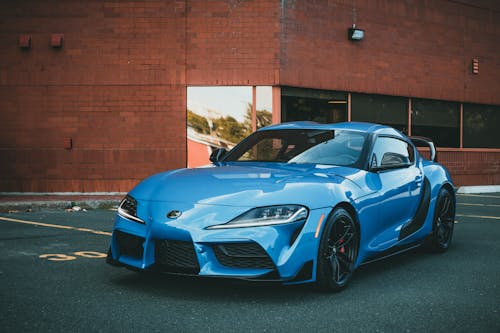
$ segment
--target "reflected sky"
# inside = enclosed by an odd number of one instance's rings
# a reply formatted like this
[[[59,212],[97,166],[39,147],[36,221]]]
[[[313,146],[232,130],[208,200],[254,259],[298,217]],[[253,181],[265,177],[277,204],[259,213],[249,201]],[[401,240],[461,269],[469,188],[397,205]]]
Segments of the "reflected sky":
[[[252,104],[252,86],[218,86],[216,87],[188,87],[187,94],[187,108],[197,114],[203,116],[210,118],[216,118],[228,116],[230,115],[240,122],[243,122],[247,109],[248,104]],[[259,86],[257,89],[257,109],[261,109],[272,110],[272,88],[269,86]]]

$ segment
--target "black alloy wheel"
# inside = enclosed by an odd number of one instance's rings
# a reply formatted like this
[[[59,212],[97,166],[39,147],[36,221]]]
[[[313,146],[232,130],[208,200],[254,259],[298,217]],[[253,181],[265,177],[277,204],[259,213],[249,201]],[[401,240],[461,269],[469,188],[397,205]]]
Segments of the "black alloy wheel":
[[[435,252],[445,252],[449,247],[451,243],[453,233],[455,216],[455,206],[453,197],[449,190],[445,188],[442,188],[439,193],[436,204],[432,233],[429,238],[429,248]]]
[[[345,209],[341,208],[337,208],[333,212],[326,223],[321,237],[318,255],[317,285],[320,289],[330,291],[339,291],[345,288],[352,275],[359,248],[359,236],[357,227],[355,221]]]

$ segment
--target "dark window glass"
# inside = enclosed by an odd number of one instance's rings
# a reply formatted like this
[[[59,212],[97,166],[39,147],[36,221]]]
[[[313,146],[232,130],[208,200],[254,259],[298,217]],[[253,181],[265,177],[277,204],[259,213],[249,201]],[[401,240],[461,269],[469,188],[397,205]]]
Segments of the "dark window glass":
[[[387,137],[379,137],[376,141],[372,152],[370,166],[373,168],[383,168],[402,167],[407,166],[413,162],[414,156],[411,146],[406,142],[398,139]]]
[[[500,106],[472,104],[464,104],[463,115],[463,146],[466,148],[500,148],[500,133],[499,129],[500,121]]]
[[[412,135],[417,136],[423,136],[432,139],[436,146],[443,147],[459,147],[460,141],[459,103],[424,99],[412,99]]]
[[[362,153],[365,143],[366,136],[364,133],[341,130],[330,130],[303,129],[299,130],[271,130],[255,132],[231,151],[224,160],[224,162],[276,162],[298,164],[306,164],[310,163],[358,167],[361,162]]]
[[[408,99],[403,97],[386,96],[382,95],[358,94],[353,93],[351,96],[351,120],[383,124],[391,126],[404,133],[408,133]]]
[[[321,123],[334,123],[347,121],[347,94],[343,92],[328,91],[311,89],[307,89],[288,87],[282,87],[281,92],[281,100],[282,122],[299,121],[313,121]]]

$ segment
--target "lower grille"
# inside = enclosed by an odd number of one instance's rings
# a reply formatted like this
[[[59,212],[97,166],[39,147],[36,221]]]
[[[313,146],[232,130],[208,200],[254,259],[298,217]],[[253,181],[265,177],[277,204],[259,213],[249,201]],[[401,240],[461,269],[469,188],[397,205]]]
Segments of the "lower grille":
[[[193,244],[192,242],[165,240],[157,240],[155,247],[155,256],[156,268],[164,272],[195,274],[199,273],[199,265]]]
[[[119,231],[115,231],[115,239],[117,243],[118,247],[119,255],[123,255],[131,257],[138,259],[142,259],[144,250],[143,248],[143,244],[145,240],[144,238],[136,236]]]
[[[229,243],[213,245],[213,249],[216,256],[221,265],[229,267],[238,268],[269,269],[274,269],[275,267],[271,259],[267,254],[264,249],[257,244],[258,243]]]

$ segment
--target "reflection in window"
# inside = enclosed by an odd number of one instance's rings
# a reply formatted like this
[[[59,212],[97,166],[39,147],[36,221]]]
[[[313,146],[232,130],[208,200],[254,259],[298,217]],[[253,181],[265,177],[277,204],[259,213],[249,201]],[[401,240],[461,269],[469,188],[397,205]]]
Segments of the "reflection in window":
[[[500,125],[500,106],[472,104],[464,104],[463,111],[463,146],[466,148],[500,148],[500,134],[498,126]]]
[[[413,162],[414,158],[413,151],[408,143],[398,139],[387,137],[380,137],[376,140],[371,157],[370,166],[373,168],[382,168],[401,167],[406,166]]]
[[[307,163],[347,166],[359,166],[361,162],[360,159],[365,142],[366,135],[363,133],[339,130],[296,129],[298,130],[283,130],[261,131],[254,133],[240,145],[230,152],[224,160],[226,162],[240,161],[249,162],[276,162],[296,164],[309,164]]]
[[[187,125],[188,167],[194,167],[209,164],[209,157],[212,151],[218,148],[232,149],[239,142],[252,133],[254,119],[253,114],[252,98],[253,90],[251,86],[219,86],[215,87],[187,87]],[[260,128],[271,124],[272,116],[272,87],[256,87],[256,127]]]
[[[257,86],[256,89],[256,128],[258,129],[272,124],[272,86]]]
[[[347,93],[341,92],[317,90],[313,89],[306,89],[290,87],[282,87],[281,92],[281,104],[282,122],[299,121],[313,121],[321,123],[334,123],[347,121]]]
[[[432,139],[437,146],[442,147],[459,147],[460,143],[460,119],[459,103],[422,99],[412,99],[412,135],[417,136],[423,136]]]
[[[361,94],[353,93],[351,97],[351,120],[382,124],[391,126],[404,133],[408,133],[408,99],[403,97],[398,97],[379,95]]]

